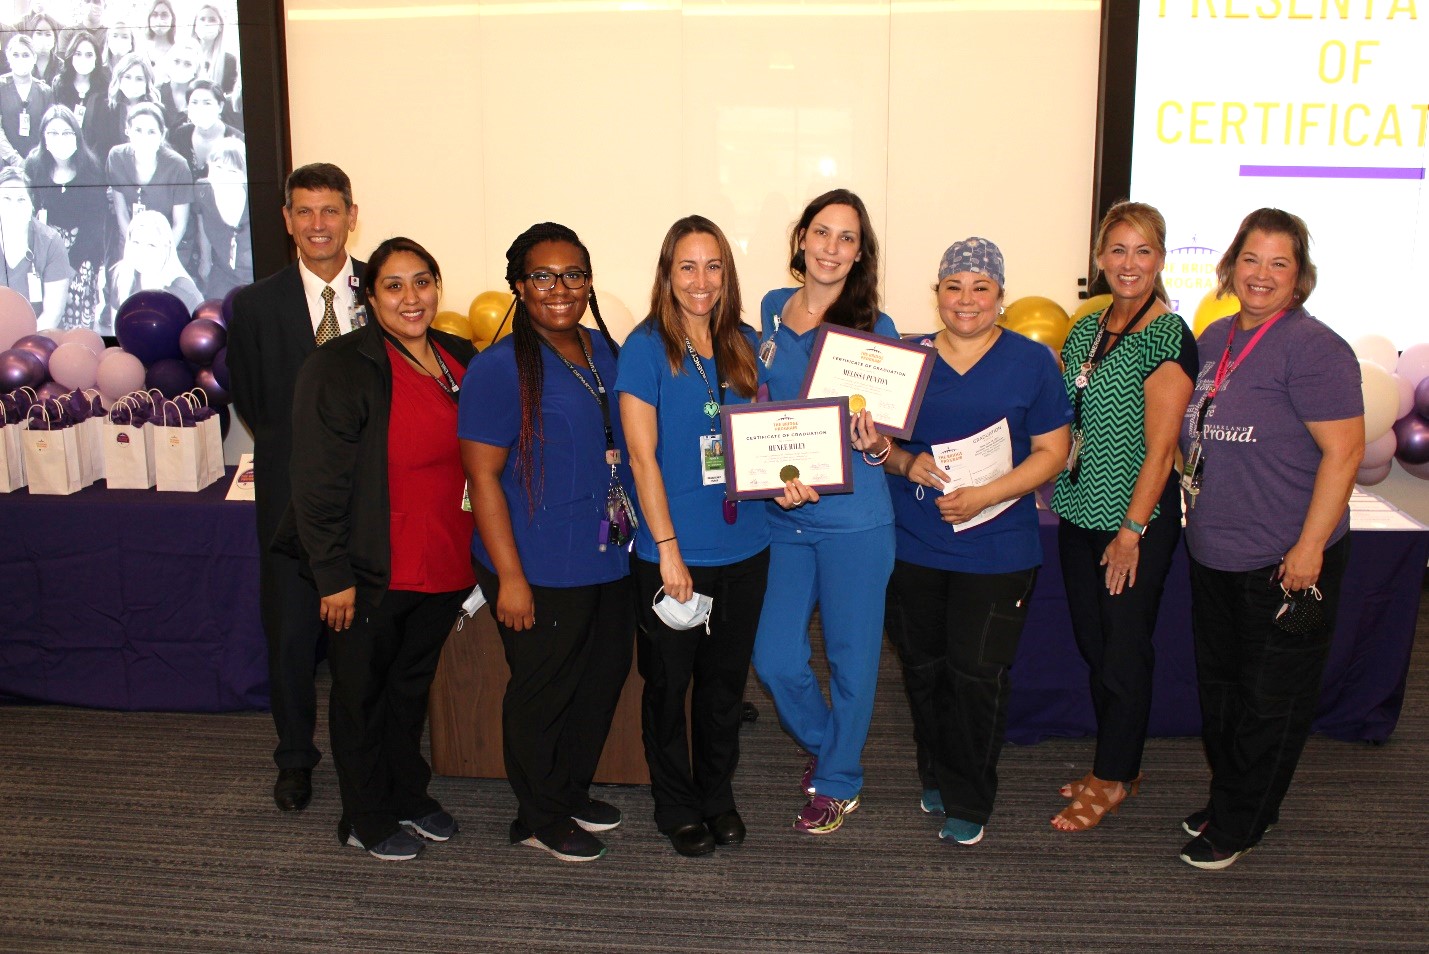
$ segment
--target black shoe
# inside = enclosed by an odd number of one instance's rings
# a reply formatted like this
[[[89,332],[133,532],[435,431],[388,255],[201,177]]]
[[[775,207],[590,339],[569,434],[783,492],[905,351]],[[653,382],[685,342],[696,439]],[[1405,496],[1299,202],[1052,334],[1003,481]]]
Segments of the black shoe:
[[[423,849],[421,840],[400,826],[398,831],[375,845],[368,847],[360,840],[354,832],[349,831],[346,840],[346,845],[366,850],[374,858],[385,861],[407,861],[415,859]]]
[[[1206,870],[1220,870],[1230,866],[1251,849],[1248,847],[1238,851],[1226,851],[1218,848],[1204,835],[1199,835],[1186,845],[1180,853],[1180,859],[1190,865]]]
[[[1202,809],[1187,816],[1182,822],[1182,827],[1185,833],[1194,837],[1204,834],[1209,824],[1210,816],[1210,809]]]
[[[399,825],[421,838],[435,842],[445,842],[459,832],[459,825],[455,818],[442,809],[416,819],[400,820]]]
[[[704,823],[697,822],[681,826],[668,833],[671,844],[679,854],[688,857],[697,857],[713,853],[716,848],[716,840]]]
[[[706,825],[716,844],[722,846],[742,845],[746,837],[746,827],[737,811],[732,809],[706,821]]]
[[[594,799],[588,799],[587,804],[581,809],[572,815],[572,820],[587,832],[605,832],[616,828],[621,824],[622,814],[619,809],[608,803]]]
[[[603,856],[607,849],[603,843],[570,819],[561,819],[532,833],[518,822],[513,822],[511,829],[511,842],[516,843],[519,835],[526,834],[524,838],[519,839],[520,843],[545,850],[561,860],[569,862],[584,862],[593,861]]]
[[[286,812],[295,812],[304,810],[309,804],[312,796],[311,779],[311,768],[287,768],[280,769],[273,793],[275,802],[278,808]]]

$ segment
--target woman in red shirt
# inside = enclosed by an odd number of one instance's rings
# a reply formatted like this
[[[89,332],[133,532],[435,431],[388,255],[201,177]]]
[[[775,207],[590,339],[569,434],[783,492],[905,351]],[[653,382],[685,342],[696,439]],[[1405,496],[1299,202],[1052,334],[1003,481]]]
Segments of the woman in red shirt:
[[[295,390],[291,518],[279,532],[279,544],[294,531],[321,597],[320,613],[329,630],[329,661],[333,679],[329,717],[331,744],[343,806],[338,839],[384,860],[410,860],[420,852],[423,840],[444,842],[458,831],[457,821],[426,793],[431,771],[420,750],[428,693],[445,639],[475,581],[468,553],[474,520],[462,507],[465,485],[456,432],[457,402],[465,367],[475,352],[468,341],[429,328],[439,305],[440,271],[431,254],[411,239],[394,237],[373,251],[360,286],[372,321],[316,350],[302,367]]]

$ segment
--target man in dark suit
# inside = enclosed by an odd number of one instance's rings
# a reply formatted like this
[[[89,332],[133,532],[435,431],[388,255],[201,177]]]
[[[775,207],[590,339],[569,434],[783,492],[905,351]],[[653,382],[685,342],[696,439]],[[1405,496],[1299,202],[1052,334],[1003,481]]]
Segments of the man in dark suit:
[[[345,244],[358,219],[348,176],[334,164],[316,163],[296,168],[287,179],[283,215],[297,250],[298,262],[242,290],[235,298],[228,334],[228,357],[234,406],[253,435],[257,521],[260,553],[260,605],[268,645],[271,707],[279,739],[273,756],[279,770],[273,799],[283,811],[302,811],[311,800],[311,771],[321,756],[314,744],[316,709],[314,674],[318,640],[323,632],[315,586],[300,575],[300,561],[268,548],[290,500],[289,460],[292,448],[293,391],[300,366],[316,347],[366,322],[357,291],[364,264],[349,257]]]

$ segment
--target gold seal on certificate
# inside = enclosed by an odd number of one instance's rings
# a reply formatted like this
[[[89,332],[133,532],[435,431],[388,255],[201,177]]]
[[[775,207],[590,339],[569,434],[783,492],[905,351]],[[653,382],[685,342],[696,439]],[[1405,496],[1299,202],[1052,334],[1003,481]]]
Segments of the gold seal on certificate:
[[[805,400],[847,396],[850,412],[870,411],[879,432],[905,440],[910,436],[930,378],[936,353],[932,348],[839,326],[822,324],[817,332],[801,394]]]
[[[824,495],[852,492],[851,456],[848,447],[848,401],[843,397],[835,398],[723,406],[721,411],[724,437],[727,499],[772,499],[784,494],[786,482],[797,479]]]

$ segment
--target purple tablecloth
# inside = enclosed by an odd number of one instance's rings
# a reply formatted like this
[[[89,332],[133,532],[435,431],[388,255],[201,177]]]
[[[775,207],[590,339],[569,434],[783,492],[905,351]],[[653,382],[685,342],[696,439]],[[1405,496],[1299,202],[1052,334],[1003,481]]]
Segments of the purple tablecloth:
[[[197,494],[149,491],[108,491],[102,483],[70,496],[35,496],[24,490],[0,496],[0,678],[0,695],[22,700],[128,710],[223,711],[268,707],[266,649],[258,608],[256,528],[253,503],[224,501],[232,472]]]
[[[1429,547],[1429,531],[1366,531],[1352,531],[1351,548],[1338,617],[1314,731],[1345,741],[1383,741],[1389,737],[1400,715]],[[1008,716],[1008,740],[1027,745],[1054,736],[1078,737],[1095,733],[1095,723],[1087,681],[1088,670],[1074,643],[1056,545],[1056,516],[1040,511],[1044,562],[1034,595],[1034,601],[1011,674],[1013,687]],[[1200,719],[1191,628],[1187,558],[1183,544],[1178,549],[1167,579],[1155,637],[1156,665],[1149,732],[1153,736],[1199,735]]]

